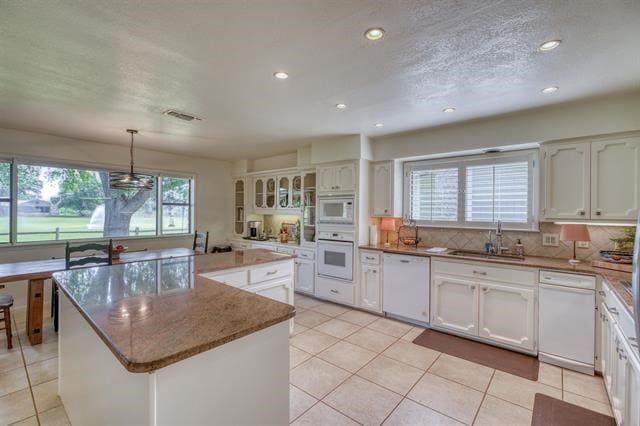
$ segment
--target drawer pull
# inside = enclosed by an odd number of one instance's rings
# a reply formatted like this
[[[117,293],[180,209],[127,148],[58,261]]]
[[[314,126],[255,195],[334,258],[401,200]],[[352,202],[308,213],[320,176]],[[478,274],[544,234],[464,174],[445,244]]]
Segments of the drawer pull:
[[[274,271],[270,271],[266,272],[266,275],[270,276],[271,275],[277,274],[278,271],[276,270],[272,270]]]
[[[375,260],[375,258],[374,257],[366,256],[365,258],[368,260]]]
[[[410,262],[409,260],[401,259],[400,262],[405,263],[410,263]]]
[[[339,292],[339,291],[335,289],[331,289],[330,292],[336,294],[340,293]]]
[[[600,290],[599,289],[598,294],[602,296],[602,297],[606,297],[606,293],[604,291]]]
[[[485,271],[479,271],[473,270],[473,274],[475,274],[485,276],[487,275],[487,272]]]
[[[613,314],[617,315],[619,314],[618,310],[614,307],[610,307],[609,309],[608,307],[608,311]]]

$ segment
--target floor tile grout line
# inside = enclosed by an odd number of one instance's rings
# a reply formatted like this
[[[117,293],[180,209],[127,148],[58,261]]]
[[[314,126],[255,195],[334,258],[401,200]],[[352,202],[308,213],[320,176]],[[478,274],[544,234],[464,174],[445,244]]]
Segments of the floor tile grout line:
[[[488,393],[487,393],[492,380],[493,380],[494,375],[496,370],[494,369],[488,382],[485,391],[483,392],[483,396],[481,401],[476,411],[472,420],[471,424],[472,426],[475,422],[483,405],[485,400],[487,397]]]
[[[38,413],[38,409],[35,401],[35,397],[33,393],[33,388],[31,383],[31,379],[27,367],[26,361],[23,350],[22,341],[18,333],[16,337],[18,341],[20,349],[20,352],[22,359],[25,372],[33,406],[37,423],[40,425],[40,421]]]

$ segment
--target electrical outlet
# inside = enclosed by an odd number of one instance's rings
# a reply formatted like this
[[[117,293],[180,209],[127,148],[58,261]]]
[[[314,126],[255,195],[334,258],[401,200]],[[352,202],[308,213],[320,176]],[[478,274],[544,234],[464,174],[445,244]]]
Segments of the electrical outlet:
[[[590,243],[587,241],[580,241],[576,242],[576,247],[580,249],[587,249],[590,247]]]
[[[559,245],[559,234],[555,233],[543,233],[542,236],[542,246],[547,246],[558,247]]]

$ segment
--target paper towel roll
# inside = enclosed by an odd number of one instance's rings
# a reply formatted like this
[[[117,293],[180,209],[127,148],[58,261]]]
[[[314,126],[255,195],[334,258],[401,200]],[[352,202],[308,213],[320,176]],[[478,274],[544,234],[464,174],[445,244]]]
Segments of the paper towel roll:
[[[369,244],[373,245],[377,245],[379,241],[377,240],[379,239],[378,226],[377,224],[373,224],[369,225]]]

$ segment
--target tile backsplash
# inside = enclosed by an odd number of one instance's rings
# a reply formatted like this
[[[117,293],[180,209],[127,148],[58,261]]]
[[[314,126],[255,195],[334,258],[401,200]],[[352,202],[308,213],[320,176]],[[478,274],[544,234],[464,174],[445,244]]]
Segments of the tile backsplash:
[[[488,240],[488,230],[482,230],[451,228],[419,227],[418,235],[421,240],[418,245],[428,247],[438,246],[453,249],[483,250],[485,244]],[[542,246],[542,233],[560,233],[560,226],[552,223],[540,223],[540,232],[503,231],[503,245],[509,247],[513,250],[518,238],[524,245],[525,255],[549,257],[567,259],[571,257],[572,251],[572,243],[560,241],[558,247]],[[576,254],[577,258],[588,261],[600,259],[599,250],[614,250],[614,243],[609,239],[622,236],[622,227],[610,226],[588,226],[591,239],[588,249],[576,248]],[[389,232],[389,241],[393,243],[397,242],[398,233]],[[379,241],[386,242],[386,233],[381,231]],[[375,218],[371,221],[375,223]]]

